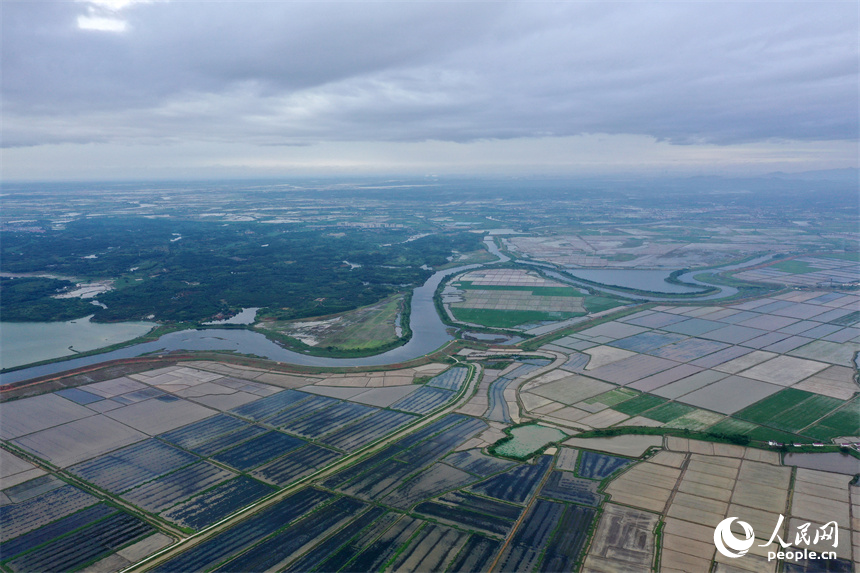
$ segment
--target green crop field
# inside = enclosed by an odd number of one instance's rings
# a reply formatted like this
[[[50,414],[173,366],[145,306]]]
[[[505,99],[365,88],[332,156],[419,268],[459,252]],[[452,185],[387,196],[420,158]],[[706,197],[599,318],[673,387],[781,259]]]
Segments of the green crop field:
[[[844,402],[838,399],[821,395],[814,395],[795,406],[775,416],[768,421],[767,425],[780,429],[795,433],[809,425],[841,406]]]
[[[584,301],[584,305],[589,313],[596,313],[623,305],[624,303],[612,298],[600,296],[587,296]]]
[[[584,401],[587,404],[592,404],[599,403],[611,407],[630,399],[638,395],[635,391],[624,388],[617,388],[590,398]]]
[[[673,420],[665,425],[666,428],[676,428],[700,431],[709,427],[720,421],[724,415],[705,410],[695,409],[691,412],[689,412]]]
[[[667,402],[651,410],[644,414],[647,418],[666,423],[681,417],[696,410],[694,407],[676,402]]]
[[[455,283],[455,287],[467,290],[491,290],[514,291],[526,291],[535,296],[557,296],[580,297],[584,296],[577,288],[560,286],[556,287],[512,286],[514,285],[486,285],[476,284],[466,281]]]
[[[844,405],[841,409],[840,409],[829,415],[814,425],[803,431],[803,434],[824,441],[829,441],[831,438],[845,436],[856,436],[860,435],[860,410],[857,409],[860,404],[856,399]]]
[[[749,422],[730,417],[727,417],[720,421],[709,429],[710,432],[728,434],[744,434],[755,430],[758,426]]]
[[[582,315],[579,313],[550,313],[538,311],[518,310],[497,310],[462,308],[452,308],[455,317],[461,321],[478,324],[490,327],[509,328],[523,324],[548,320],[560,320]]]
[[[632,399],[624,402],[613,407],[614,410],[632,416],[634,416],[667,402],[668,401],[664,398],[648,394],[642,394]]]
[[[789,388],[778,392],[734,414],[738,418],[761,424],[768,422],[768,421],[812,396],[812,393]]]
[[[761,426],[745,434],[753,440],[764,441],[772,440],[783,443],[812,443],[814,440],[786,432],[770,428],[762,427]]]

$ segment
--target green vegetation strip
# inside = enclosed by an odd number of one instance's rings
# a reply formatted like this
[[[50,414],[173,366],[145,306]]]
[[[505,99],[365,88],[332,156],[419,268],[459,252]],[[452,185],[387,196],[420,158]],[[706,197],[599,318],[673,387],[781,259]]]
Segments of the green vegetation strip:
[[[527,311],[529,310],[496,310],[461,308],[451,308],[456,319],[464,322],[480,324],[491,327],[510,328],[522,324],[551,320],[560,320],[577,316],[582,316],[582,313]]]
[[[666,399],[658,396],[647,394],[642,394],[632,399],[624,402],[613,407],[614,410],[626,414],[630,416],[634,416],[663,404],[668,401]]]
[[[694,407],[676,402],[669,402],[652,409],[643,414],[647,418],[666,423],[674,420],[696,410]]]

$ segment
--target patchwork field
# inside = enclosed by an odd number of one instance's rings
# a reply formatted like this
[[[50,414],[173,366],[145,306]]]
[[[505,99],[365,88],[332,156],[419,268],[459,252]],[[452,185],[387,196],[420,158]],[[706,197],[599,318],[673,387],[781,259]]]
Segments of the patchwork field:
[[[780,515],[786,516],[780,534],[787,540],[806,521],[818,527],[835,518],[845,536],[852,536],[851,475],[783,466],[777,451],[654,434],[582,438],[582,430],[635,427],[639,432],[701,432],[789,444],[819,442],[860,435],[860,399],[853,361],[860,339],[860,295],[795,291],[738,304],[700,307],[659,305],[558,336],[535,352],[511,352],[502,358],[468,349],[457,359],[483,363],[482,367],[437,363],[379,372],[295,375],[211,362],[184,363],[0,404],[2,551],[0,566],[9,571],[120,569],[258,503],[260,511],[228,525],[203,542],[164,558],[154,570],[499,571],[775,571],[793,569],[767,560],[764,546],[731,563],[713,550],[714,525],[733,515],[753,526],[759,544],[766,542]],[[531,297],[558,298],[557,286],[534,274],[502,271],[459,277],[463,292],[526,293]],[[840,543],[833,567],[845,569],[858,558],[852,543]],[[453,413],[439,413],[468,384],[472,384]],[[538,421],[512,429],[512,441],[497,444],[512,423]],[[469,379],[470,368],[482,372],[479,381]]]
[[[583,295],[578,289],[544,278],[533,272],[510,269],[470,271],[459,276],[445,289],[443,299],[457,319],[464,322],[494,327],[512,328],[521,324],[550,320],[557,320],[586,314]]]
[[[852,361],[860,342],[860,295],[816,292],[795,292],[726,306],[695,307],[662,305],[569,334],[542,348],[569,357],[562,370],[551,371],[521,387],[522,405],[532,415],[569,428],[601,428],[616,425],[672,428],[745,435],[752,439],[797,442],[830,441],[841,436],[860,436],[860,411],[850,401],[860,391]]]

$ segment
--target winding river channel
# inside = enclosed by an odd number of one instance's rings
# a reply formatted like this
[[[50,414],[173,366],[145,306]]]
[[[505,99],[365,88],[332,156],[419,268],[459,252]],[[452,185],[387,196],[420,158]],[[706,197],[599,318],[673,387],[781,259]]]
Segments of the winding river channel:
[[[508,257],[499,251],[492,239],[486,239],[485,244],[489,251],[499,258],[494,262],[460,266],[436,272],[421,286],[414,289],[412,298],[410,320],[412,335],[409,341],[404,345],[377,355],[359,358],[334,358],[314,356],[285,349],[258,332],[236,329],[192,329],[167,334],[154,341],[134,345],[109,352],[37,366],[0,374],[0,384],[7,384],[119,359],[133,358],[148,354],[176,351],[228,351],[257,356],[275,361],[300,365],[326,367],[380,366],[405,362],[435,351],[453,338],[437,313],[432,296],[444,278],[456,273],[510,261]],[[737,292],[735,288],[721,286],[719,292],[697,297],[666,297],[638,295],[599,286],[602,292],[618,295],[632,300],[676,302],[683,300],[711,300],[729,297]],[[581,286],[594,286],[577,280],[571,275],[548,270],[552,266],[539,263],[528,263],[542,268],[546,274],[564,282]],[[769,255],[735,265],[722,267],[713,271],[735,270],[759,264],[769,259]],[[693,279],[693,271],[680,276],[679,280],[692,285],[713,286]]]
[[[412,335],[409,341],[404,345],[377,355],[359,358],[334,358],[314,356],[285,349],[258,332],[236,329],[192,329],[167,334],[154,341],[134,345],[113,351],[19,370],[0,374],[0,384],[7,384],[113,360],[131,358],[153,353],[176,351],[228,351],[259,356],[271,360],[299,365],[327,367],[378,366],[400,363],[431,353],[452,339],[436,310],[432,296],[444,278],[453,274],[485,266],[510,261],[508,257],[501,253],[491,239],[484,241],[489,251],[499,258],[496,262],[466,265],[436,272],[421,286],[414,289],[411,303],[410,324]]]

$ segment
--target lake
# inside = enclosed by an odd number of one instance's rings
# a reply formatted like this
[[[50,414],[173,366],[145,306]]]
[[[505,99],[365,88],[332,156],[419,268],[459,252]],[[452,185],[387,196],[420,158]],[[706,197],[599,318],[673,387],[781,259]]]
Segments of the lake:
[[[0,367],[9,368],[97,349],[134,339],[147,333],[155,327],[155,323],[145,322],[101,323],[91,322],[89,317],[63,322],[46,322],[28,323],[8,322],[0,323]]]

